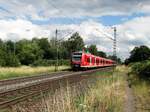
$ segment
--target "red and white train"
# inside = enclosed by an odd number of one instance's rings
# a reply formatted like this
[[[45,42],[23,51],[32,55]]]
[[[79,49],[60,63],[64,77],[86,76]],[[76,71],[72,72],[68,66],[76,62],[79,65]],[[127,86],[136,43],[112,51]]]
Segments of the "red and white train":
[[[89,53],[86,53],[81,51],[79,52],[73,52],[72,54],[71,63],[72,69],[83,68],[93,68],[100,67],[113,66],[115,63],[115,61],[108,59],[93,55]]]

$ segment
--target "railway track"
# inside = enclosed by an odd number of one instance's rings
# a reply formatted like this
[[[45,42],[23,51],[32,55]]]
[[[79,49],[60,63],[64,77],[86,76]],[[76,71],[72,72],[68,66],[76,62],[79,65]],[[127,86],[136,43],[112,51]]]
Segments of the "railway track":
[[[30,76],[26,77],[28,76],[23,77],[13,78],[12,79],[0,80],[0,91],[4,91],[9,90],[11,89],[20,87],[29,85],[33,83],[40,82],[38,81],[46,80],[52,77],[60,75],[72,73],[73,72],[66,71],[62,71],[64,72],[59,72],[48,74],[47,73],[34,76]]]
[[[90,74],[102,70],[100,71],[104,71],[110,69],[110,67],[108,68],[103,68],[86,71],[74,72],[68,72],[64,73],[64,72],[57,74],[57,73],[52,76],[47,78],[47,76],[41,76],[34,78],[39,80],[40,78],[38,77],[44,77],[47,79],[45,80],[38,81],[29,85],[24,86],[0,92],[0,109],[11,107],[11,106],[16,104],[20,102],[33,97],[34,96],[39,95],[42,93],[40,92],[45,92],[49,91],[54,88],[59,88],[60,84],[66,82],[65,80],[66,80],[70,79],[70,81],[69,83],[74,83],[82,79],[80,77],[84,74]],[[27,79],[21,78],[19,79],[24,81],[28,79],[31,81],[32,80],[28,76]],[[20,81],[17,78],[18,82]],[[11,82],[12,85],[12,83],[10,80],[9,83]],[[71,79],[75,79],[73,80],[71,80]],[[13,80],[15,80],[14,78]]]
[[[43,78],[46,78],[50,76],[48,75],[56,75],[60,74],[69,73],[68,71],[64,71],[60,72],[55,72],[50,74],[44,73],[39,75],[31,76],[27,76],[15,78],[8,79],[0,80],[0,86],[13,84],[27,81],[30,81],[34,79],[35,80]]]

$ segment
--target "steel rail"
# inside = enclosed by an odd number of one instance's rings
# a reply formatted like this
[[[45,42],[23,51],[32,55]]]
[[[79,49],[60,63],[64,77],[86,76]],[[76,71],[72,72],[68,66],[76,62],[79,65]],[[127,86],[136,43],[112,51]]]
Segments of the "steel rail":
[[[39,95],[42,91],[43,92],[47,91],[51,89],[53,85],[56,85],[57,88],[59,85],[59,81],[62,81],[68,78],[77,78],[78,80],[78,76],[85,74],[90,74],[101,70],[101,71],[105,70],[110,69],[110,67],[108,68],[103,68],[97,69],[86,71],[75,72],[73,73],[68,74],[64,74],[57,76],[53,76],[47,80],[46,80],[39,82],[23,87],[22,87],[15,89],[2,92],[0,92],[0,109],[7,108],[7,107],[11,107],[11,105],[14,105],[29,98],[33,96]]]
[[[51,77],[55,75],[64,74],[69,73],[71,72],[65,71],[61,72],[57,72],[51,73],[45,73],[37,75],[31,76],[27,76],[14,78],[8,79],[0,80],[0,87],[3,86],[14,84],[21,83],[34,80],[38,80],[39,79]]]

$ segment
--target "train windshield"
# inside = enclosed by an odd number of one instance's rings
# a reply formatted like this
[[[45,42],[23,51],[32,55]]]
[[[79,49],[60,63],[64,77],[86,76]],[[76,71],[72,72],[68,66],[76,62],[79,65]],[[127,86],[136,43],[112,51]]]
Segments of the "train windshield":
[[[72,56],[72,61],[80,61],[82,56],[82,53],[74,53]]]

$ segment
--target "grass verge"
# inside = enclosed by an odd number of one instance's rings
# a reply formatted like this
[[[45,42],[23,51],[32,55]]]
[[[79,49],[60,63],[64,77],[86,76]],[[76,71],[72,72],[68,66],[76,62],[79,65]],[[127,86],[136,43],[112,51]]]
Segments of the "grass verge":
[[[23,66],[21,67],[15,67],[17,68],[13,67],[0,67],[0,80],[3,79],[5,79],[17,77],[28,76],[35,75],[43,73],[47,73],[54,72],[55,68],[54,66],[42,67],[33,67],[27,66]],[[60,66],[59,69],[59,71],[67,69],[69,69],[69,66]]]
[[[134,94],[135,96],[135,100],[136,112],[150,112],[150,82],[145,80],[143,80],[138,77],[136,76],[138,75],[133,74],[129,74],[129,79],[128,79],[130,82],[131,86],[133,89]]]
[[[61,87],[60,83],[60,88],[53,92],[49,92],[48,96],[43,96],[42,100],[33,106],[28,101],[28,105],[26,106],[18,104],[13,109],[14,112],[18,111],[21,112],[25,112],[30,109],[30,112],[78,112],[122,112],[123,110],[125,95],[125,81],[122,68],[118,67],[117,68],[113,74],[112,76],[112,72],[98,72],[94,74],[90,75],[91,76],[89,79],[83,80],[82,81],[72,85],[68,84],[67,85],[66,87]]]

